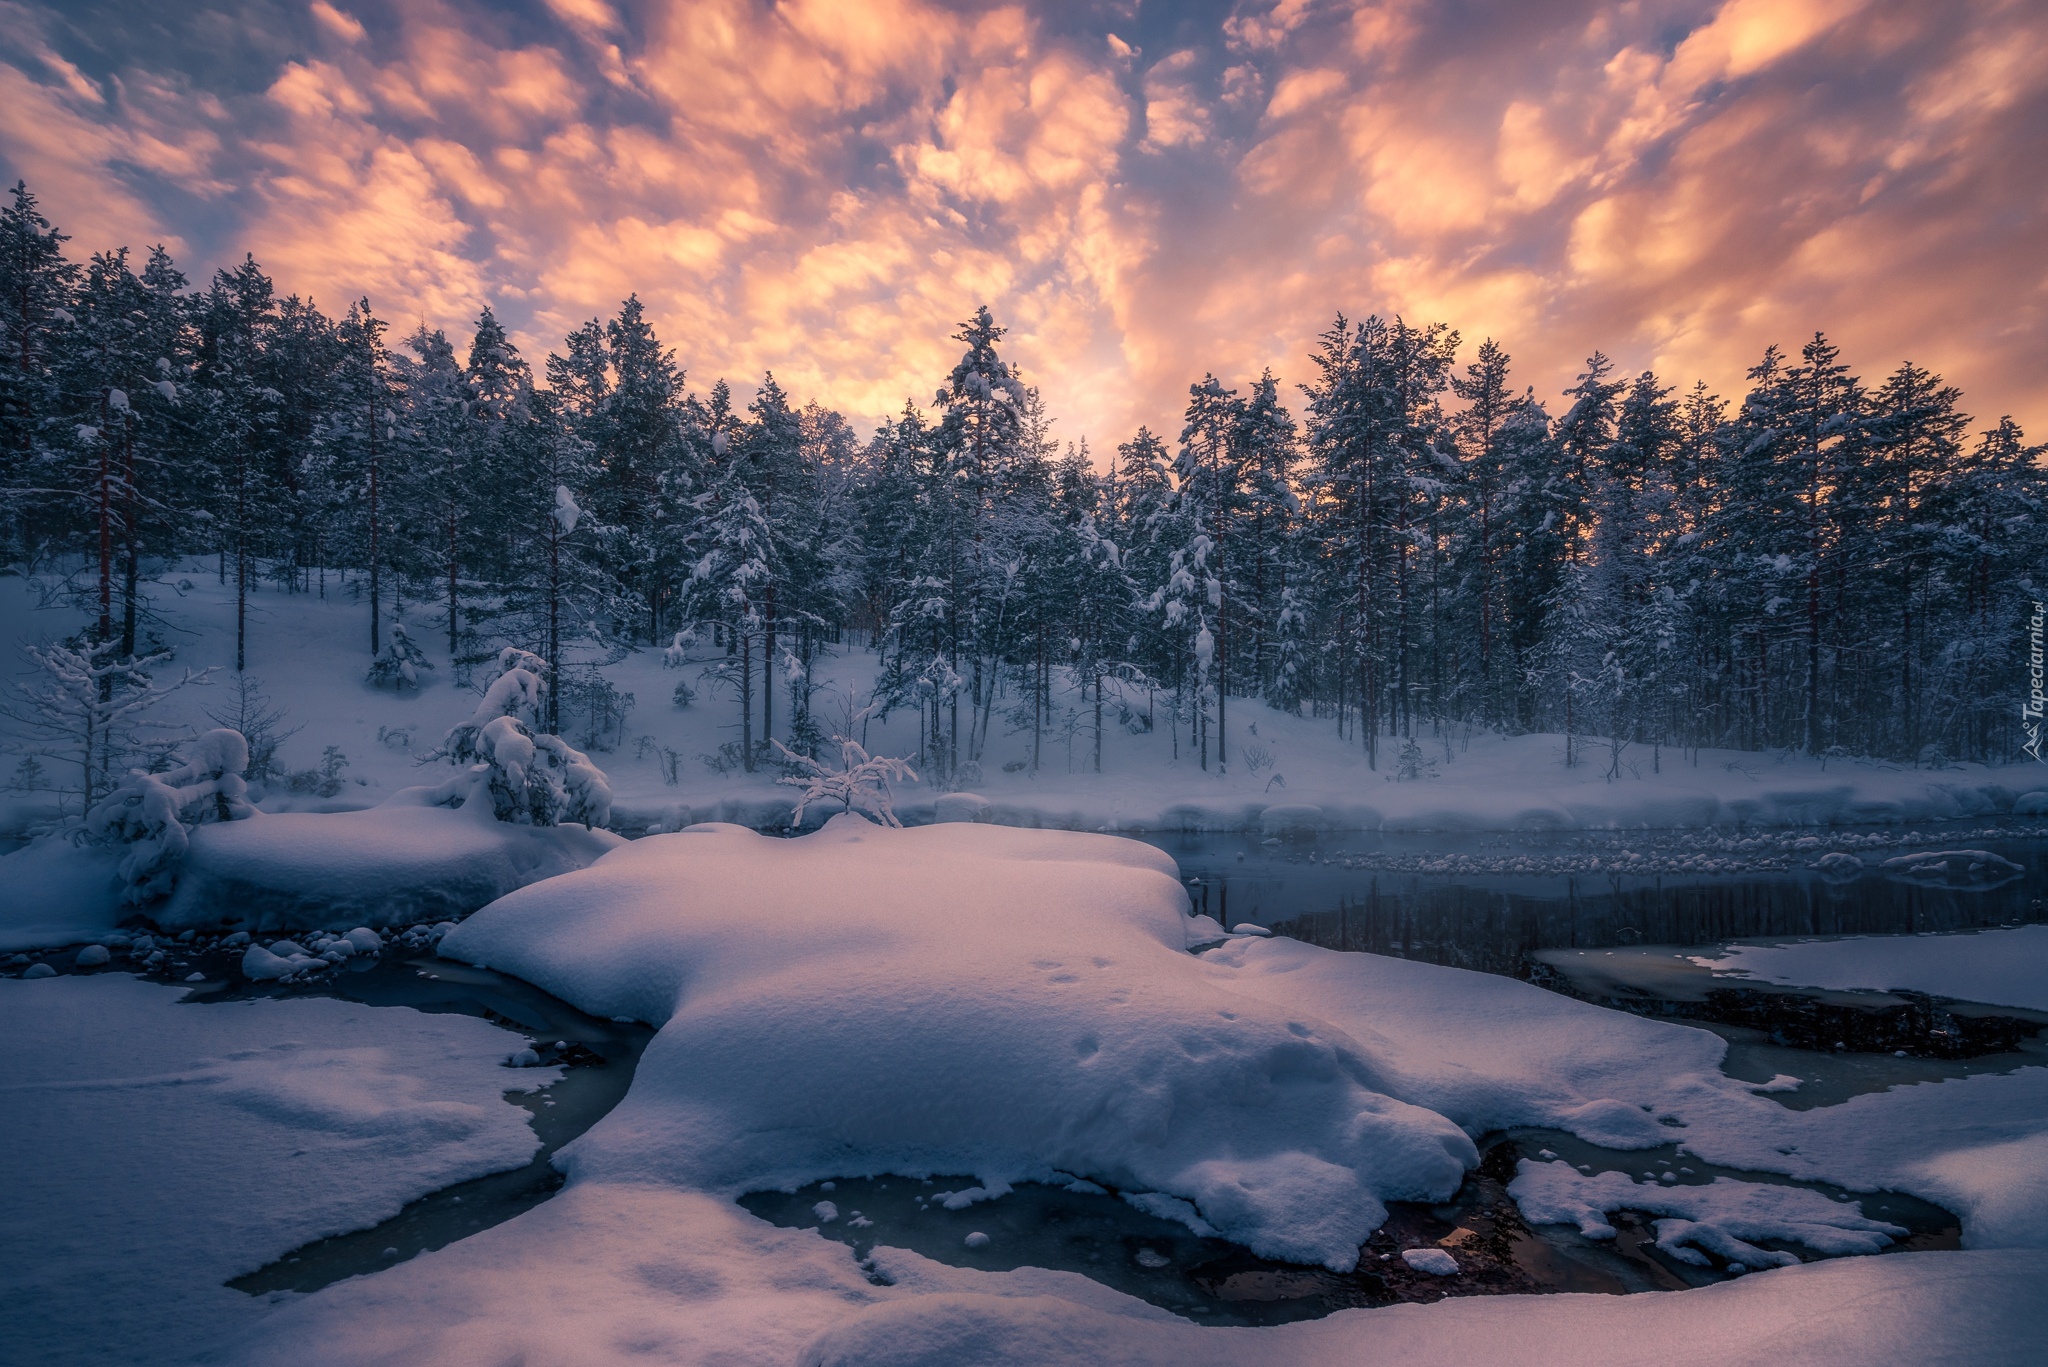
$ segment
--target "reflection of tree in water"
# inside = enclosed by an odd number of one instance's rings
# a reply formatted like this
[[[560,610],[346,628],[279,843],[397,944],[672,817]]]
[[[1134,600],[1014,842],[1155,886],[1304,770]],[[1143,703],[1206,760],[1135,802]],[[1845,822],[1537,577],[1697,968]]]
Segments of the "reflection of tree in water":
[[[2036,875],[1984,890],[1918,885],[1872,875],[1848,884],[1798,878],[1733,879],[1665,885],[1656,880],[1592,875],[1558,880],[1562,890],[1538,894],[1402,877],[1366,877],[1340,897],[1338,907],[1271,922],[1276,932],[1329,948],[1374,953],[1521,977],[1525,954],[1537,949],[1652,944],[1703,944],[1724,939],[1808,935],[1885,934],[1958,930],[2048,920]]]

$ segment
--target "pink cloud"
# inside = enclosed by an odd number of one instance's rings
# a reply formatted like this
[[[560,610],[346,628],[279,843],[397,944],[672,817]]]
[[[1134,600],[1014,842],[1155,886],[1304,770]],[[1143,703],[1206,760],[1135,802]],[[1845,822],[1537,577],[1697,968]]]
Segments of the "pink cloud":
[[[548,0],[558,26],[511,28],[454,0],[421,0],[388,22],[324,0],[301,15],[300,48],[251,95],[205,89],[138,54],[111,76],[49,41],[0,65],[0,153],[86,246],[199,236],[194,269],[251,249],[292,289],[334,306],[365,292],[394,319],[460,327],[488,302],[519,324],[529,353],[637,290],[697,383],[775,371],[786,386],[868,422],[927,392],[951,359],[953,325],[984,300],[1012,330],[1008,345],[1060,417],[1060,432],[1106,449],[1142,422],[1172,430],[1188,383],[1205,372],[1302,378],[1306,348],[1334,313],[1399,312],[1501,339],[1540,394],[1556,393],[1591,349],[1730,392],[1763,346],[1827,328],[1867,374],[1909,358],[1945,372],[1986,419],[2007,411],[2047,431],[2042,204],[2030,168],[2048,131],[2048,20],[2035,5],[1974,0],[1934,10],[1902,0],[1654,0],[1497,7],[1491,23],[1459,29],[1425,4],[1244,3],[1211,34],[1075,28],[1064,10],[893,1],[760,5],[734,0],[623,9],[601,0]],[[236,205],[233,229],[200,236],[183,216],[195,200]]]

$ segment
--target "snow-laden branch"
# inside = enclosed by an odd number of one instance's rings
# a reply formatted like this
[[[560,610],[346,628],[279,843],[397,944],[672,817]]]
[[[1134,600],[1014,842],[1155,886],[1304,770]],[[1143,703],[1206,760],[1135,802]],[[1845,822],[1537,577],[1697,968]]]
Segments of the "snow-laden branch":
[[[778,782],[804,789],[792,815],[791,826],[799,826],[810,803],[837,800],[845,812],[856,812],[882,826],[899,827],[903,824],[894,811],[890,780],[917,782],[918,777],[905,758],[871,755],[857,742],[843,735],[832,738],[841,746],[841,768],[830,769],[816,759],[789,751],[780,741],[770,741],[785,761],[798,767],[800,772],[783,776]]]

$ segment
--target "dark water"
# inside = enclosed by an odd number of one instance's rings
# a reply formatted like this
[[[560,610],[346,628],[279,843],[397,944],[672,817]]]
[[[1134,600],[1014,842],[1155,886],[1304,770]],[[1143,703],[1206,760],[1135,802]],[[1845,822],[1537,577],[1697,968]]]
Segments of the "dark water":
[[[1911,846],[1857,850],[1869,866],[1853,877],[1828,877],[1806,866],[1835,845],[1800,852],[1779,847],[1806,836],[1798,832],[1765,835],[1762,848],[1730,852],[1698,848],[1717,837],[1672,837],[1663,850],[1645,833],[1526,837],[1386,837],[1364,834],[1324,834],[1275,843],[1257,836],[1155,834],[1144,839],[1177,859],[1194,908],[1230,926],[1249,921],[1325,947],[1383,954],[1516,977],[1526,977],[1526,956],[1537,950],[1645,945],[1699,945],[1734,939],[1847,934],[1893,934],[1995,927],[2048,920],[2048,835],[2015,829],[1987,838],[1981,826],[1955,831],[1923,826],[1921,848],[1986,848],[2019,865],[2019,872],[1995,882],[1955,885],[1905,878],[1875,866]],[[1518,863],[1541,869],[1637,863],[1670,868],[1687,860],[1752,866],[1723,872],[1635,872],[1623,867],[1571,872],[1519,871]],[[1435,863],[1490,871],[1419,872]]]

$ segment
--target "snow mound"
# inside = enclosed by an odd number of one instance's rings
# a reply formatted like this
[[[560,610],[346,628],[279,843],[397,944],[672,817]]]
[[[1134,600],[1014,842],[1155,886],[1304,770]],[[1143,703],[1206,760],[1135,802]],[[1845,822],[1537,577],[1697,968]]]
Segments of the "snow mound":
[[[1460,1268],[1453,1256],[1441,1248],[1414,1248],[1401,1251],[1401,1258],[1409,1267],[1437,1276],[1447,1276],[1458,1275]]]
[[[47,948],[80,942],[108,933],[133,910],[123,902],[124,884],[119,871],[125,852],[118,846],[81,845],[61,836],[45,836],[0,858],[0,888],[6,888],[6,897],[0,897],[0,952]]]
[[[413,804],[408,791],[377,808],[356,812],[266,814],[250,820],[202,826],[193,830],[176,891],[151,917],[163,928],[204,927],[229,922],[250,924],[261,930],[377,928],[459,916],[524,885],[584,866],[624,841],[608,832],[575,826],[539,827],[498,822],[485,804],[459,810]]]
[[[1187,948],[1189,917],[1173,861],[1149,847],[1111,837],[958,823],[892,831],[843,815],[810,836],[778,841],[736,827],[702,826],[620,847],[586,869],[525,888],[494,903],[446,936],[441,954],[517,974],[599,1016],[629,1015],[660,1027],[620,1108],[562,1154],[572,1179],[662,1180],[726,1195],[837,1176],[971,1172],[987,1187],[1067,1173],[1191,1203],[1209,1225],[1264,1255],[1348,1270],[1391,1199],[1444,1199],[1478,1155],[1455,1123],[1389,1096],[1381,1066],[1341,1031],[1294,1005],[1269,1004],[1226,990]]]
[[[1728,945],[1716,957],[1694,957],[1692,961],[1721,975],[1739,975],[1766,982],[1840,990],[1909,990],[1963,1001],[2048,1011],[2048,926],[2032,925],[2015,928],[1937,935],[1863,937],[1773,945]]]

